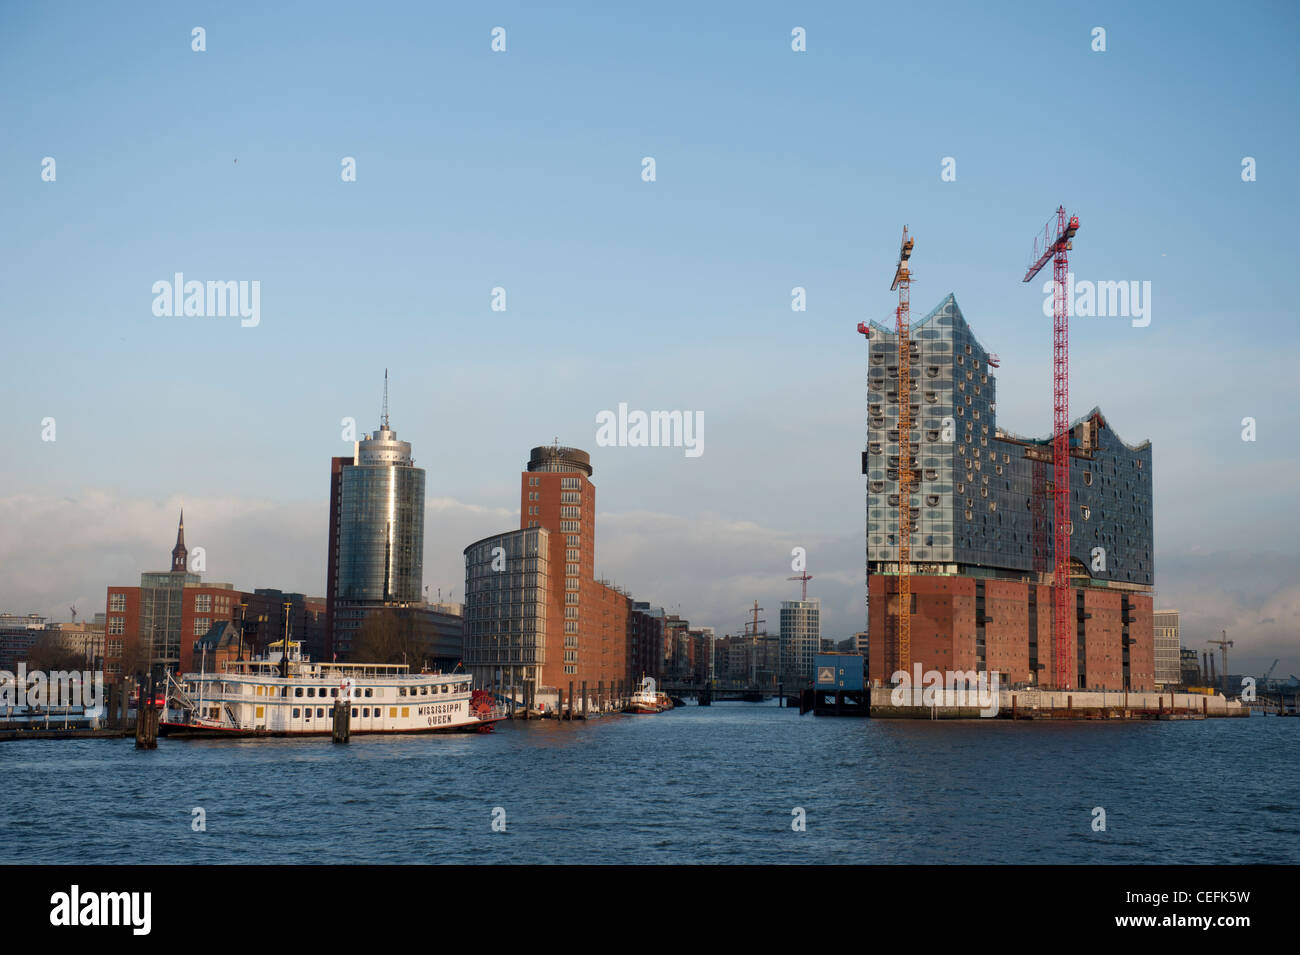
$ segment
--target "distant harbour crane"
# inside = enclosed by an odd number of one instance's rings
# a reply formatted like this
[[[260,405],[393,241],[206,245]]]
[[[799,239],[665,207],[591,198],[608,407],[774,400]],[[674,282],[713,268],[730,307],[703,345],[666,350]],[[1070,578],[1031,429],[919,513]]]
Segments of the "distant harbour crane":
[[[1234,641],[1226,639],[1226,631],[1222,631],[1222,638],[1219,640],[1208,640],[1207,644],[1219,646],[1222,654],[1222,660],[1221,675],[1223,692],[1225,697],[1228,695],[1228,648],[1234,646]]]

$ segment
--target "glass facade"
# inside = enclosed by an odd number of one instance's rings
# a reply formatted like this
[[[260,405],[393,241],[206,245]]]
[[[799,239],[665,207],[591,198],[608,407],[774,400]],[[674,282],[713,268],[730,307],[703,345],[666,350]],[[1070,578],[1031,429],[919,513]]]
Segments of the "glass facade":
[[[549,531],[541,526],[504,533],[478,541],[465,549],[466,582],[465,586],[464,663],[478,686],[520,686],[540,680],[542,666],[546,663]]]
[[[338,595],[343,600],[415,603],[422,600],[422,566],[425,483],[425,472],[421,469],[391,465],[387,466],[355,466],[343,470],[341,495],[339,575]]]
[[[1183,681],[1179,621],[1179,610],[1158,610],[1153,613],[1155,664],[1155,683],[1166,685],[1178,684]],[[1196,657],[1193,651],[1192,658],[1194,663]]]
[[[333,572],[330,623],[330,644],[335,656],[350,657],[357,634],[369,613],[378,608],[415,606],[423,604],[422,577],[425,483],[425,470],[413,466],[410,442],[399,441],[385,420],[381,427],[358,443],[354,459],[339,469],[337,496],[337,563]]]
[[[821,652],[820,637],[820,601],[818,597],[810,600],[783,601],[780,610],[779,646],[781,671],[785,679],[798,681],[811,680],[815,670],[815,656]]]
[[[185,572],[142,573],[140,587],[140,628],[139,637],[153,663],[165,665],[168,669],[177,670],[181,661],[182,621],[182,606],[185,586],[200,584],[200,576]],[[193,641],[193,635],[185,635],[186,639]]]
[[[978,343],[951,294],[911,330],[912,469],[913,473],[911,558],[914,573],[968,573],[980,567],[1025,577],[1049,564],[1053,535],[1051,497],[1034,491],[1051,489],[1051,439],[1025,439],[996,427],[996,383],[987,351]],[[1096,408],[1073,425],[1071,441],[1072,554],[1076,572],[1094,580],[1151,588],[1154,580],[1150,442],[1128,446],[1111,429]],[[896,331],[872,322],[868,368],[867,551],[869,573],[896,573],[898,554],[898,470],[900,466],[898,434],[898,344]]]

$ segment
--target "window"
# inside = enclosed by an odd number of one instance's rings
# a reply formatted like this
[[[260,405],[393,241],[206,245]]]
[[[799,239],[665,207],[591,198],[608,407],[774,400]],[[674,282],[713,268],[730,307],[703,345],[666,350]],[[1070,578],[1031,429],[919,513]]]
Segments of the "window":
[[[292,718],[296,719],[300,718],[300,708],[293,708],[292,713]]]
[[[124,634],[124,617],[111,617],[109,623],[108,634],[119,635]],[[118,642],[120,647],[120,640]]]
[[[197,636],[201,636],[207,633],[211,626],[210,619],[206,617],[195,617],[193,625],[193,634]]]
[[[125,594],[119,593],[110,594],[109,610],[116,612],[124,612],[126,608],[125,606],[126,602]]]
[[[324,714],[324,708],[317,708],[316,713],[317,718],[323,718]]]
[[[198,613],[207,613],[211,612],[211,594],[197,594],[195,597],[194,611]]]

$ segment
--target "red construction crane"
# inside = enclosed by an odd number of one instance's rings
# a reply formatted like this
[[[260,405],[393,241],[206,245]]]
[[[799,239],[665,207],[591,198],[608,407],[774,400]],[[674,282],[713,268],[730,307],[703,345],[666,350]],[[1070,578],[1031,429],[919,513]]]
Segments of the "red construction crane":
[[[806,602],[807,598],[807,581],[813,579],[813,576],[808,574],[804,571],[803,573],[797,576],[788,577],[787,579],[792,581],[797,580],[802,581],[802,595],[801,600]]]
[[[898,290],[897,325],[898,368],[898,466],[897,470],[899,497],[898,526],[898,607],[897,616],[899,657],[898,670],[911,671],[910,618],[911,602],[910,583],[911,497],[913,476],[911,434],[911,405],[910,276],[909,261],[914,242],[904,225],[896,271],[890,290]]]
[[[1031,262],[1023,281],[1029,283],[1050,259],[1053,263],[1053,431],[1054,567],[1053,575],[1054,637],[1054,686],[1058,689],[1069,688],[1067,648],[1075,615],[1071,599],[1069,542],[1071,521],[1069,489],[1069,459],[1070,425],[1068,405],[1068,319],[1069,305],[1067,301],[1068,255],[1080,223],[1077,216],[1068,216],[1061,205],[1045,227],[1040,241],[1036,236]]]

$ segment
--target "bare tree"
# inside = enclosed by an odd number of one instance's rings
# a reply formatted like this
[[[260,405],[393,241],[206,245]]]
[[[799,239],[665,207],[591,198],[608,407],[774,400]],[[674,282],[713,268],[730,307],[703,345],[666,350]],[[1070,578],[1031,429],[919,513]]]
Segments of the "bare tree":
[[[415,622],[409,617],[392,610],[378,610],[365,617],[351,652],[351,657],[354,662],[396,664],[407,663],[414,671],[424,664],[426,655],[425,642],[418,632]]]
[[[41,670],[47,672],[81,670],[85,665],[85,656],[83,652],[71,649],[57,634],[45,634],[31,648],[28,658],[29,666],[34,670]]]

